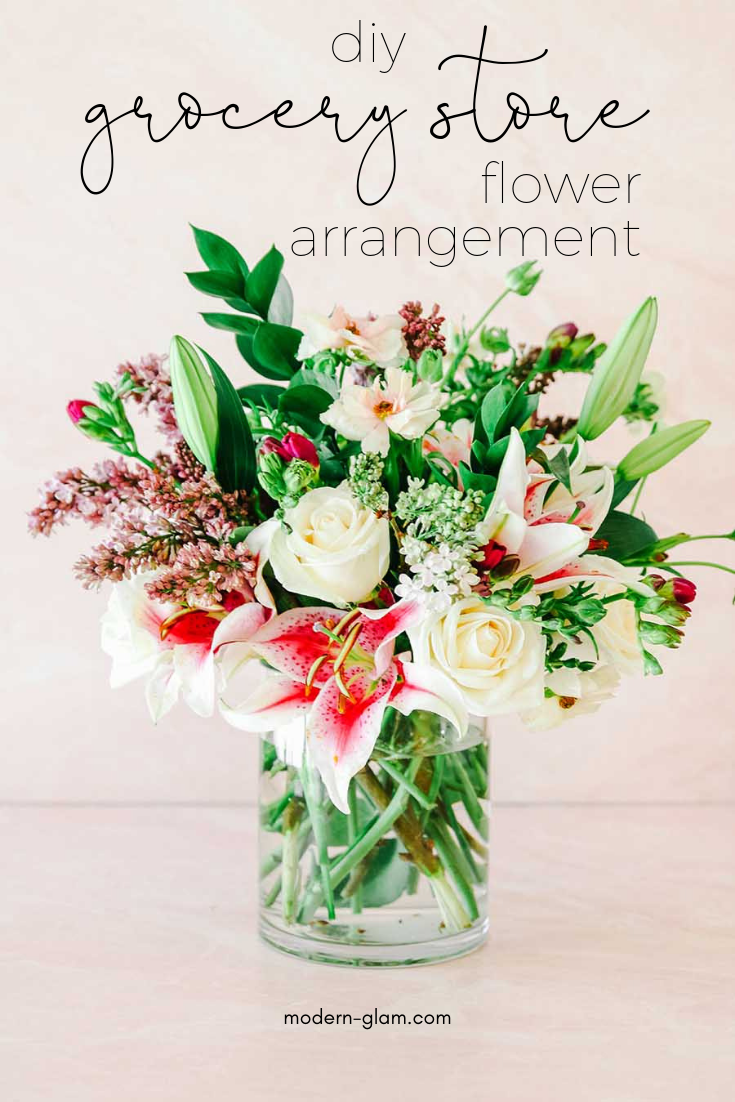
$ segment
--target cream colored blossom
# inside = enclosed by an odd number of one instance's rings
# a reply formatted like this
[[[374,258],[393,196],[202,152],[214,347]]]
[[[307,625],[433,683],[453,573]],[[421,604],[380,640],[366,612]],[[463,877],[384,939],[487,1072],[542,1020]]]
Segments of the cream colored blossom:
[[[300,361],[310,357],[321,351],[343,349],[357,358],[370,361],[382,367],[396,367],[407,359],[408,354],[402,331],[405,321],[398,315],[388,315],[353,318],[341,306],[337,306],[329,316],[312,313],[306,315],[303,320],[303,335],[298,354]]]
[[[344,483],[338,487],[319,487],[304,494],[295,507],[285,511],[284,524],[277,529],[270,544],[269,559],[277,579],[288,591],[322,599],[339,606],[366,599],[383,578],[389,566],[390,550],[390,533],[388,521],[360,505]]]
[[[339,397],[321,416],[322,422],[332,427],[347,439],[361,441],[363,452],[373,452],[385,456],[390,450],[390,432],[407,439],[420,438],[438,418],[442,397],[439,387],[423,381],[414,384],[412,373],[398,368],[387,368],[384,379],[377,379],[366,388],[348,380],[344,383]]]
[[[545,640],[539,624],[514,618],[507,610],[488,606],[478,597],[470,596],[457,601],[445,612],[427,616],[420,625],[409,630],[414,661],[422,666],[430,666],[447,675],[460,691],[469,713],[478,716],[500,715],[538,707],[543,703]]]

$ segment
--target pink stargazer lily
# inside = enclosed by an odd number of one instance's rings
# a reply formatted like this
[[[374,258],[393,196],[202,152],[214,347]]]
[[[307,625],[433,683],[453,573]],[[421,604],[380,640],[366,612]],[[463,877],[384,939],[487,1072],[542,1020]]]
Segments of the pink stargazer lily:
[[[518,557],[517,575],[529,574],[534,578],[536,592],[551,590],[572,582],[618,577],[620,570],[617,564],[601,556],[583,557],[594,535],[609,511],[613,492],[613,475],[606,467],[586,471],[587,460],[581,440],[570,466],[571,493],[558,483],[555,477],[534,463],[529,470],[521,435],[513,428],[499,474],[497,486],[483,526],[488,538],[486,561],[498,566],[497,553]]]
[[[301,714],[304,718],[308,757],[319,772],[335,805],[346,814],[349,810],[347,797],[350,780],[369,759],[380,731],[383,716],[388,705],[407,715],[420,708],[444,716],[464,735],[467,725],[466,709],[457,688],[439,671],[418,666],[393,652],[396,638],[426,615],[417,601],[403,601],[383,610],[355,609],[343,615],[332,607],[293,609],[270,619],[246,640],[250,649],[273,669],[267,674],[259,664],[256,684],[238,704],[223,704],[224,716],[235,726],[248,731],[268,731],[290,723]],[[253,663],[245,676],[252,685]]]

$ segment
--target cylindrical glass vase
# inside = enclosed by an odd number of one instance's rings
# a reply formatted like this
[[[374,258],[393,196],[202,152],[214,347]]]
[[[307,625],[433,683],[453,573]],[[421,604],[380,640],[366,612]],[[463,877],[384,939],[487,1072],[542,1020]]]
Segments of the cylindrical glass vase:
[[[260,820],[260,932],[265,941],[284,952],[310,960],[354,966],[396,966],[431,963],[461,956],[482,945],[487,935],[487,873],[489,793],[489,744],[483,728],[474,725],[460,743],[454,727],[433,714],[417,712],[406,718],[390,710],[371,760],[350,782],[348,816],[333,805],[306,752],[299,766],[287,765],[277,754],[278,732],[261,741]]]

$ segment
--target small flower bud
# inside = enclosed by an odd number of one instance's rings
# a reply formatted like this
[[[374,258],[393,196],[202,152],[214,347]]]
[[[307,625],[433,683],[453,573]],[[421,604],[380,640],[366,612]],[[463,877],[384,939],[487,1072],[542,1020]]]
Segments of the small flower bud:
[[[696,597],[697,591],[695,583],[685,578],[674,578],[672,585],[673,596],[677,603],[683,605],[689,605]]]
[[[530,294],[540,278],[542,272],[540,270],[533,272],[532,270],[537,261],[534,260],[521,263],[506,274],[505,281],[507,290],[524,297]]]
[[[481,329],[480,338],[480,343],[483,349],[492,353],[504,353],[510,349],[510,344],[507,329],[498,327],[490,327]]]
[[[486,569],[492,571],[496,569],[506,554],[506,548],[492,539],[482,550],[483,559],[482,564]]]
[[[432,383],[435,383],[441,380],[443,373],[443,357],[440,351],[435,348],[426,348],[421,354],[417,362],[417,374],[419,379]]]
[[[572,322],[559,325],[552,330],[547,336],[545,347],[550,350],[550,363],[556,363],[560,359],[562,351],[569,346],[578,333],[578,327]]]
[[[300,434],[292,432],[287,432],[281,442],[286,454],[288,458],[304,460],[315,468],[319,468],[319,461],[316,448],[312,441]]]
[[[76,425],[84,418],[85,414],[84,412],[86,408],[98,408],[95,404],[89,401],[77,399],[71,401],[67,404],[66,411],[71,421]]]

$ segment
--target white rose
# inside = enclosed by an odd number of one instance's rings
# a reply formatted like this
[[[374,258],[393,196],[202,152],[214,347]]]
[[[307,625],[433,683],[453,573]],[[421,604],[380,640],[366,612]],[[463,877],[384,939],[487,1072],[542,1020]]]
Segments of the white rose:
[[[360,505],[345,484],[336,488],[322,487],[306,492],[294,508],[285,511],[285,524],[276,531],[270,547],[270,561],[278,581],[289,591],[325,600],[336,605],[359,602],[366,599],[383,578],[389,566],[390,550],[390,531],[388,521]]]
[[[414,661],[417,665],[430,665],[439,669],[457,685],[471,714],[482,716],[506,714],[535,707],[542,703],[544,694],[545,642],[540,626],[534,622],[518,620],[505,610],[488,606],[475,596],[469,596],[454,603],[448,611],[428,616],[410,635]]]
[[[637,620],[635,607],[631,601],[623,599],[606,604],[607,615],[591,629],[601,653],[622,675],[643,673],[643,657],[637,629]],[[595,584],[595,596],[599,598],[610,596],[623,592],[623,587],[617,582],[600,582]]]

